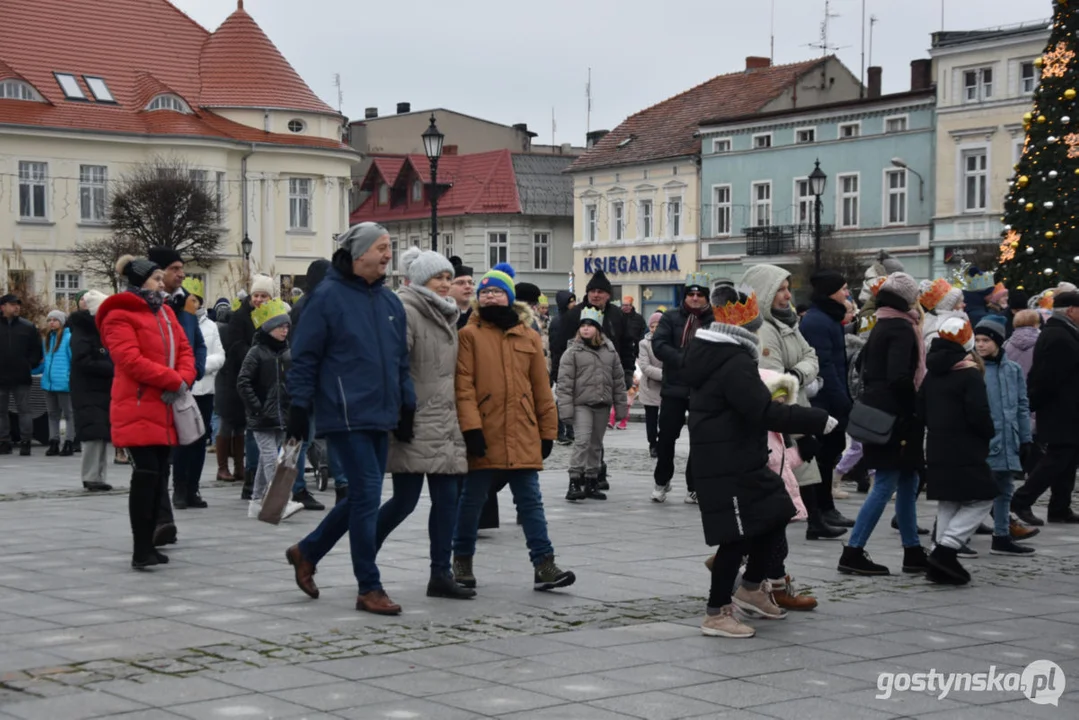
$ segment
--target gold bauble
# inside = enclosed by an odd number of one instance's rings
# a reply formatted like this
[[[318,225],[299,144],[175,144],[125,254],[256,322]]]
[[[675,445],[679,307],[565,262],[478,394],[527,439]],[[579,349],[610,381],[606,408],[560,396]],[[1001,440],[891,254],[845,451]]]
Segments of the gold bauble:
[[[1017,241],[1013,241],[1010,245],[1011,248],[1016,248],[1019,246],[1019,242]]]
[[[1042,57],[1036,57],[1033,62],[1034,66],[1038,68],[1042,68],[1044,65],[1044,58]]]
[[[1028,112],[1023,115],[1023,121],[1027,123],[1031,122],[1033,118],[1032,112]]]
[[[1045,235],[1046,239],[1052,240],[1055,236],[1055,232],[1051,230],[1045,232]]]
[[[1064,91],[1064,97],[1068,100],[1072,100],[1076,98],[1077,94],[1075,89],[1070,88]]]
[[[1040,115],[1037,117],[1037,121],[1039,124],[1043,124],[1047,122],[1047,118],[1043,115]]]
[[[1017,187],[1024,188],[1028,185],[1029,181],[1029,176],[1020,176],[1017,181]]]
[[[1033,211],[1035,207],[1033,203],[1028,203],[1025,205],[1025,209],[1028,213],[1029,212]]]

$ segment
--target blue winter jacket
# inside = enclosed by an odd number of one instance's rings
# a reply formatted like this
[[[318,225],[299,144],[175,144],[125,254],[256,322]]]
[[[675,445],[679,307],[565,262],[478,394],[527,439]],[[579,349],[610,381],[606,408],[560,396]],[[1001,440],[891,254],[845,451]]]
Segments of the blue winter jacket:
[[[333,267],[314,291],[306,295],[303,318],[292,340],[292,365],[286,378],[293,406],[313,411],[318,436],[345,431],[388,431],[397,427],[402,408],[416,409],[416,395],[410,374],[405,311],[400,299],[379,280],[372,285],[358,277],[345,278]]]
[[[1023,471],[1019,452],[1020,444],[1032,442],[1031,423],[1025,377],[1021,367],[1016,363],[1007,359],[1002,351],[999,356],[999,362],[988,359],[985,363],[985,380],[991,413],[996,433],[990,444],[988,463],[993,471]]]
[[[63,327],[60,344],[54,352],[51,348],[53,344],[52,333],[48,334],[43,342],[43,357],[41,387],[43,391],[66,393],[70,391],[71,352],[70,347],[70,329]]]
[[[816,352],[819,367],[818,376],[823,382],[823,387],[810,401],[813,407],[824,409],[835,418],[842,420],[849,415],[852,404],[847,383],[847,366],[846,345],[842,324],[830,317],[814,303],[800,321],[799,330],[806,341]]]

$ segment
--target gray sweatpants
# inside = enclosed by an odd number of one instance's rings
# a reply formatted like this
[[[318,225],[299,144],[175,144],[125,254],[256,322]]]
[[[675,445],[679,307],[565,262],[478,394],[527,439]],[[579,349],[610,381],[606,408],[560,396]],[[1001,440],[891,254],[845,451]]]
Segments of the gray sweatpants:
[[[276,469],[276,463],[279,449],[285,439],[285,432],[281,430],[252,430],[259,452],[258,462],[252,497],[256,501],[262,501],[274,476]]]
[[[102,484],[106,483],[108,460],[107,454],[108,444],[106,440],[91,440],[82,442],[82,483],[87,484]]]
[[[60,441],[60,420],[62,415],[65,422],[65,440],[74,442],[75,429],[71,396],[69,392],[58,392],[46,391],[45,396],[49,427],[49,441]]]
[[[0,386],[0,441],[11,442],[9,406],[13,395],[17,412],[20,437],[23,442],[32,442],[33,426],[33,419],[30,403],[31,385],[17,385],[15,386]]]
[[[989,512],[993,505],[993,500],[961,501],[938,501],[935,543],[958,551],[971,538],[978,527],[987,517]]]
[[[569,473],[574,476],[584,476],[594,478],[599,475],[602,461],[603,442],[610,411],[609,407],[591,407],[577,404],[574,408],[573,426],[574,430],[574,441],[569,468]]]

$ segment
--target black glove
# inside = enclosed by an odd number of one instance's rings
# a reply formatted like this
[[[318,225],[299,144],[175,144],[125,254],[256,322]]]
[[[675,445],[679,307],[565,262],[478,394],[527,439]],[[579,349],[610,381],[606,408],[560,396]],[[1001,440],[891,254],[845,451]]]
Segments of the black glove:
[[[287,437],[295,439],[301,442],[305,442],[309,439],[310,425],[309,414],[306,409],[294,405],[290,407],[286,430]]]
[[[542,439],[541,442],[541,453],[544,460],[549,457],[553,449],[554,441],[550,440]]]
[[[404,443],[410,443],[415,436],[414,428],[415,410],[410,408],[402,408],[400,412],[399,422],[397,427],[394,431],[394,435],[397,440]]]
[[[1019,450],[1019,454],[1022,468],[1026,469],[1033,449],[1033,443],[1021,443]]]
[[[815,457],[820,448],[821,444],[814,436],[806,435],[797,439],[796,443],[800,456],[804,462],[811,462]]]
[[[468,454],[478,458],[485,458],[487,446],[482,429],[467,430],[463,434]]]

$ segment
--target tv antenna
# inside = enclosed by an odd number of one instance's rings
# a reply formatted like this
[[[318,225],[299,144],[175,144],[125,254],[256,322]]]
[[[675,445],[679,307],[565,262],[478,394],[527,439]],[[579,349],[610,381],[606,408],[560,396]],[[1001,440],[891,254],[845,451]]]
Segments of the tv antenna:
[[[825,0],[825,6],[824,17],[820,25],[820,38],[818,43],[813,43],[807,44],[807,47],[816,48],[822,50],[822,55],[826,56],[839,50],[850,46],[843,46],[831,45],[829,42],[829,25],[831,20],[841,16],[837,13],[830,12],[831,0]]]

